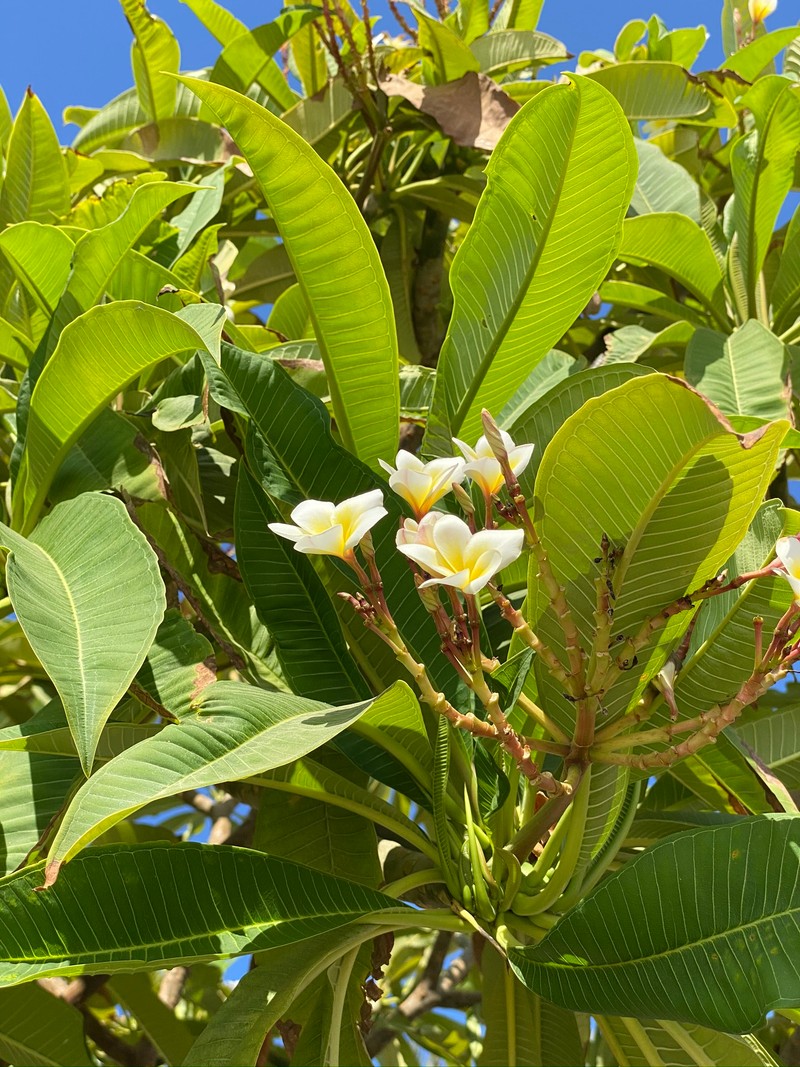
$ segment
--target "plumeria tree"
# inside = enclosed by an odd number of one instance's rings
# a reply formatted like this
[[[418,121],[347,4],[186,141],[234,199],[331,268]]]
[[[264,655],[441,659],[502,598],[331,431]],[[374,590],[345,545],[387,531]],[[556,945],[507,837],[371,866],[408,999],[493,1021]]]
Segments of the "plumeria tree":
[[[293,3],[252,29],[213,0],[183,0],[220,44],[213,66],[185,74],[172,30],[139,0],[120,0],[132,31],[132,88],[104,106],[67,109],[78,132],[66,148],[33,91],[13,114],[0,93],[0,459],[3,475],[0,701],[0,1061],[14,1065],[570,1065],[763,1067],[800,1062],[800,973],[796,964],[800,877],[800,711],[792,678],[800,653],[800,514],[795,505],[800,288],[800,167],[800,28],[776,27],[775,2],[723,0],[721,66],[704,69],[705,27],[669,28],[657,15],[620,26],[613,48],[577,52],[538,29],[539,0],[390,2],[391,19],[345,0]]]

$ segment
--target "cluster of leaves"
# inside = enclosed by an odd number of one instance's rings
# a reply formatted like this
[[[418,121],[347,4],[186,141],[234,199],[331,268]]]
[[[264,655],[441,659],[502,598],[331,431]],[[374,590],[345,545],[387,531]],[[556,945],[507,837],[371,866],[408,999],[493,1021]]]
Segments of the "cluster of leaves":
[[[568,79],[548,78],[548,66],[573,60],[562,43],[536,30],[542,0],[438,0],[436,15],[412,3],[394,33],[345,0],[295,5],[252,31],[212,0],[183,0],[221,45],[214,67],[183,77],[177,40],[140,0],[120,0],[133,32],[133,88],[101,108],[68,108],[78,136],[64,149],[40,101],[29,91],[14,118],[0,91],[0,455],[5,593],[0,631],[0,1057],[10,1064],[712,1064],[769,1065],[798,1054],[800,984],[795,945],[800,894],[800,712],[792,687],[766,693],[703,746],[677,754],[670,733],[749,692],[757,634],[779,627],[793,596],[778,573],[735,584],[773,561],[776,538],[800,531],[788,489],[800,444],[794,422],[800,353],[800,212],[787,222],[786,197],[800,186],[800,30],[768,30],[742,0],[724,0],[722,67],[693,73],[707,32],[636,20],[621,28],[613,52],[581,52]],[[483,714],[440,652],[440,638],[393,538],[406,507],[389,493],[379,464],[402,445],[430,456],[452,455],[451,437],[478,438],[483,407],[535,453],[521,480],[543,548],[537,562],[503,573],[508,618],[526,616],[514,638],[491,597],[482,602],[482,647],[496,666],[488,682],[555,781],[581,748],[580,789],[546,801],[496,742],[477,742],[419,701],[395,656],[336,593],[356,593],[352,573],[336,558],[303,556],[267,528],[305,498],[337,501],[381,487],[390,516],[373,533],[384,593],[410,653],[460,715]],[[526,626],[566,665],[575,650],[619,640],[592,735],[582,737],[580,704],[519,638]],[[252,967],[232,991],[222,978],[229,958],[254,953]],[[724,568],[733,582],[719,597],[683,602]],[[614,598],[611,625],[597,614],[606,581]],[[575,619],[577,646],[564,635],[559,604]],[[562,601],[539,580],[544,558]]]

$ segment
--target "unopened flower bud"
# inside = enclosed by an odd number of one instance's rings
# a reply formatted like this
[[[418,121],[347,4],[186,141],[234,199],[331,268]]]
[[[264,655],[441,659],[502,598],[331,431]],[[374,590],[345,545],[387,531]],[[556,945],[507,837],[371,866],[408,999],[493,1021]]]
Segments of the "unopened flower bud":
[[[475,509],[472,499],[468,493],[461,485],[453,483],[453,493],[459,505],[465,514],[469,516],[474,515]]]

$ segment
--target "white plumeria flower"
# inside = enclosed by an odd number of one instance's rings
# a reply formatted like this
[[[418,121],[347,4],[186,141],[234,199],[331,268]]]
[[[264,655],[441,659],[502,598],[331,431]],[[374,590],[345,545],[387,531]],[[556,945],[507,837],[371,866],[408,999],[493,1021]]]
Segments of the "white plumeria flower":
[[[290,515],[296,525],[280,523],[268,523],[269,528],[278,535],[295,542],[295,549],[301,553],[331,555],[347,558],[365,535],[387,512],[383,505],[383,493],[378,489],[348,499],[337,505],[330,501],[306,500],[295,507]]]
[[[765,18],[773,14],[777,7],[777,0],[749,0],[748,5],[749,14],[754,24],[763,22]]]
[[[776,572],[787,579],[793,591],[795,601],[800,603],[800,538],[793,536],[780,538],[776,544],[776,554],[785,571]]]
[[[378,461],[389,474],[389,484],[391,489],[409,503],[418,519],[425,515],[433,505],[450,491],[454,482],[460,484],[464,478],[464,463],[460,459],[452,458],[435,459],[426,463],[408,451],[400,450],[396,457],[396,469],[382,459]]]
[[[518,558],[522,551],[524,534],[522,530],[484,530],[473,533],[467,524],[455,516],[438,513],[431,513],[418,525],[407,519],[396,537],[398,550],[418,564],[432,577],[420,586],[424,588],[437,584],[451,586],[472,596],[482,590],[495,574]]]
[[[482,436],[473,448],[459,439],[452,438],[467,461],[464,468],[465,475],[478,485],[486,495],[493,495],[499,492],[505,482],[501,467],[491,448],[486,436]],[[529,463],[534,449],[534,444],[516,445],[508,432],[500,430],[500,433],[509,458],[512,471],[518,477]]]

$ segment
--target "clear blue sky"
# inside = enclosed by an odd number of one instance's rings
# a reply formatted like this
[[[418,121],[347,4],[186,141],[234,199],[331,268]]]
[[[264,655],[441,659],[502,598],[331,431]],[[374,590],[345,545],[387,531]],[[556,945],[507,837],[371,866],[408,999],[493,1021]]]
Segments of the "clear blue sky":
[[[0,68],[0,79],[14,111],[29,83],[44,102],[57,125],[63,108],[71,103],[97,107],[132,84],[129,60],[130,32],[117,2],[108,0],[4,0],[3,7],[4,48]],[[612,45],[619,28],[629,19],[659,13],[670,28],[704,24],[712,36],[700,61],[710,68],[721,61],[720,24],[721,0],[660,0],[651,8],[646,0],[546,0],[539,28],[563,40],[571,52]],[[149,0],[150,9],[170,23],[181,44],[183,69],[193,69],[210,64],[217,52],[217,45],[179,0]],[[269,21],[281,10],[281,0],[229,0],[228,8],[250,27]],[[770,20],[776,27],[793,23],[800,15],[799,0],[781,0],[780,9]],[[397,31],[384,0],[371,0],[372,14],[384,15],[387,28]]]

